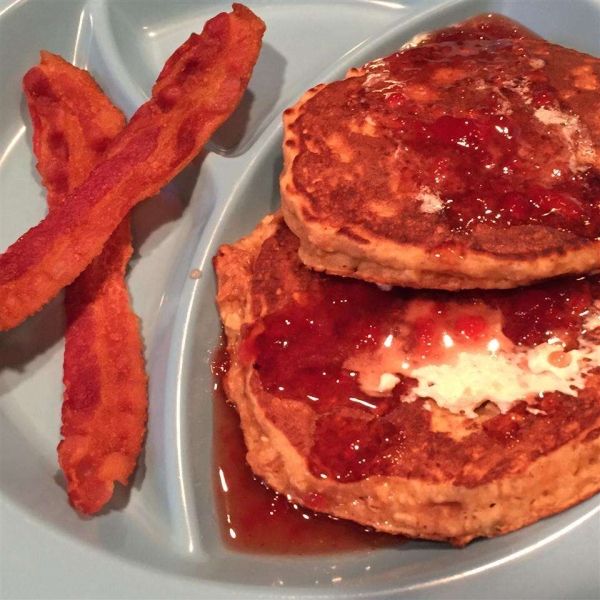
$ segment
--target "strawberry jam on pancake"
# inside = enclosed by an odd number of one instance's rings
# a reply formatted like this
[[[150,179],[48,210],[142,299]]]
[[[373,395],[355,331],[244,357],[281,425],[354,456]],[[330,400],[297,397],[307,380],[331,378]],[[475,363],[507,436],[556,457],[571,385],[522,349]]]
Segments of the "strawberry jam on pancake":
[[[317,270],[385,284],[448,289],[515,287],[562,274],[586,273],[600,269],[600,114],[599,108],[600,60],[541,40],[504,18],[478,18],[424,37],[390,56],[351,70],[345,80],[315,87],[284,113],[284,169],[281,180],[284,218],[299,240],[301,261]]]
[[[298,257],[299,242],[278,214],[266,217],[252,234],[233,245],[221,247],[214,261],[219,282],[217,301],[227,337],[231,366],[225,378],[225,390],[240,414],[251,469],[277,491],[306,507],[389,532],[464,545],[475,537],[501,535],[569,507],[600,490],[600,278],[561,278],[529,288],[454,293],[397,288],[389,291],[352,279],[331,277],[306,268]]]

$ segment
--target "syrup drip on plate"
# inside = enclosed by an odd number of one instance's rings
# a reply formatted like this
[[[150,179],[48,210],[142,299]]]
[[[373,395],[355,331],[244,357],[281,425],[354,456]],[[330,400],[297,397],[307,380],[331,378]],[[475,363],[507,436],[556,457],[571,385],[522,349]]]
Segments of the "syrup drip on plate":
[[[238,414],[234,407],[228,403],[222,388],[221,377],[228,369],[229,360],[222,346],[216,353],[211,368],[215,375],[214,412],[214,471],[213,476],[221,535],[224,542],[228,547],[239,552],[259,554],[302,555],[329,554],[401,545],[404,541],[403,537],[380,533],[346,520],[336,519],[324,514],[316,513],[289,501],[284,496],[273,491],[254,475],[246,461],[246,450]]]

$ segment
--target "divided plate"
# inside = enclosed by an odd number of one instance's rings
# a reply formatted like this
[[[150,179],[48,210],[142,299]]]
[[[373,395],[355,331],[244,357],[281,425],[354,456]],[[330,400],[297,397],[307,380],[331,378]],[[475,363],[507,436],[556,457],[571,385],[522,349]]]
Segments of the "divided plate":
[[[339,0],[335,2],[247,2],[268,24],[264,46],[247,94],[230,120],[214,135],[206,151],[163,191],[134,210],[135,253],[128,278],[134,308],[141,318],[150,378],[150,419],[146,447],[131,490],[120,489],[107,509],[94,518],[80,518],[67,504],[55,451],[59,438],[64,317],[59,299],[15,330],[0,335],[0,597],[284,597],[530,597],[595,598],[600,592],[600,504],[597,497],[550,519],[499,539],[478,541],[459,551],[436,543],[411,542],[397,548],[322,557],[263,557],[232,552],[220,541],[211,476],[212,416],[212,381],[208,363],[221,331],[214,302],[215,282],[210,261],[218,246],[251,232],[262,216],[278,207],[278,177],[281,166],[281,112],[311,85],[343,76],[348,68],[393,51],[417,33],[462,20],[475,13],[495,11],[513,17],[550,40],[596,55],[600,54],[600,0],[442,1]],[[56,52],[91,71],[104,90],[129,116],[146,99],[156,75],[170,53],[211,16],[230,7],[225,2],[137,0],[0,0],[0,251],[45,215],[45,201],[31,152],[31,129],[20,85],[24,72],[37,62],[40,48]],[[192,268],[202,269],[202,279],[192,280],[188,275]]]

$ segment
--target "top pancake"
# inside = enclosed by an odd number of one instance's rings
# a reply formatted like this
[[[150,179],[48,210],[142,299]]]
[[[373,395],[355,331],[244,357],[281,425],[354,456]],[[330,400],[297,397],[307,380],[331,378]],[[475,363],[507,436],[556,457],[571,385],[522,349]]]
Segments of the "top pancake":
[[[305,264],[317,270],[385,284],[448,289],[516,287],[561,274],[594,272],[600,268],[600,120],[599,110],[600,60],[541,40],[504,19],[478,19],[435,33],[389,57],[350,71],[345,80],[315,87],[284,113],[284,169],[281,179],[283,211],[288,226],[301,240],[299,255]]]

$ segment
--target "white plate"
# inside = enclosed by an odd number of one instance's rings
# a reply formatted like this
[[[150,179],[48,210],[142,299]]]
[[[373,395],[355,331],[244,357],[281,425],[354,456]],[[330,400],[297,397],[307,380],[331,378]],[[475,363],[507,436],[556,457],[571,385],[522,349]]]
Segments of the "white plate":
[[[218,245],[250,232],[260,218],[278,205],[277,178],[281,165],[280,112],[312,84],[342,76],[347,68],[392,51],[415,34],[491,10],[512,16],[551,40],[596,55],[600,54],[600,1],[441,2],[342,0],[335,2],[285,2],[248,2],[268,25],[265,44],[247,96],[234,116],[213,138],[208,151],[158,196],[143,203],[134,212],[135,254],[128,279],[135,309],[142,320],[150,380],[150,420],[146,448],[131,491],[121,490],[103,514],[84,520],[68,507],[56,459],[60,420],[63,318],[60,298],[17,329],[0,336],[1,448],[0,591],[4,597],[176,598],[181,597],[366,597],[597,598],[600,593],[600,535],[598,498],[503,538],[477,542],[460,551],[435,543],[410,543],[396,549],[314,558],[261,557],[234,553],[223,546],[218,531],[211,477],[211,381],[207,364],[220,330],[213,299],[215,285],[210,262]],[[0,1],[0,249],[4,249],[47,212],[31,151],[31,129],[20,86],[22,75],[38,61],[38,49],[49,49],[89,69],[109,96],[129,115],[147,96],[160,67],[172,51],[211,16],[230,7],[224,3],[150,0]],[[189,279],[191,268],[203,269],[201,280]]]

